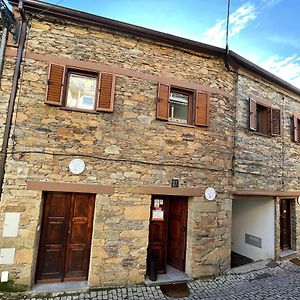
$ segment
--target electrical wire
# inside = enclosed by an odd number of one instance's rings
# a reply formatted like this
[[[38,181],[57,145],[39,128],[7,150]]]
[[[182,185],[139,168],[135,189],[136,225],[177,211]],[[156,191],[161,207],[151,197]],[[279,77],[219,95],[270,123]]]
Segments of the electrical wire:
[[[13,150],[15,151],[7,151],[7,154],[11,155],[18,154],[41,154],[54,156],[79,157],[83,157],[96,159],[106,161],[118,162],[122,162],[136,164],[153,165],[167,167],[178,167],[196,169],[201,170],[205,170],[222,172],[227,173],[225,172],[230,172],[230,169],[227,170],[223,168],[216,168],[200,166],[189,164],[180,164],[165,162],[160,162],[141,160],[136,160],[124,158],[119,158],[105,157],[100,155],[76,153],[71,153],[55,152],[49,151],[25,150],[19,151]],[[13,159],[15,159],[14,156]]]
[[[41,14],[42,14],[51,10],[51,8],[52,8],[57,5],[63,2],[65,0],[59,0],[59,1],[53,4],[51,4],[49,5],[51,6],[46,9],[38,13]]]

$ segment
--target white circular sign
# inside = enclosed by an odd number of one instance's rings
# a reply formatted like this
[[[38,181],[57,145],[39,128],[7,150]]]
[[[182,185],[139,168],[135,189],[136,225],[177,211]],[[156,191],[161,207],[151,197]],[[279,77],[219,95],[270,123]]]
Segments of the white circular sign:
[[[74,174],[81,174],[85,169],[85,164],[83,160],[79,159],[73,159],[69,164],[69,170]]]
[[[216,192],[214,188],[210,187],[208,187],[205,191],[205,195],[206,199],[210,201],[214,200],[216,196]]]

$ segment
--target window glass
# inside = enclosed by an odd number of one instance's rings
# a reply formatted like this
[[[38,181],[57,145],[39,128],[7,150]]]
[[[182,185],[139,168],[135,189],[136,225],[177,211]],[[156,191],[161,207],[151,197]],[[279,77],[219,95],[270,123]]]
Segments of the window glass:
[[[268,107],[262,106],[264,105],[257,104],[257,132],[267,135],[271,134],[270,133],[270,129],[269,127],[270,121],[269,111]]]
[[[87,76],[76,74],[70,73],[69,76],[68,89],[67,93],[66,106],[68,107],[86,109],[93,110],[95,106],[96,91],[97,79],[96,77]]]
[[[169,120],[172,121],[184,123],[187,123],[188,119],[188,105],[189,95],[178,93],[180,92],[171,92],[170,99],[170,103]]]

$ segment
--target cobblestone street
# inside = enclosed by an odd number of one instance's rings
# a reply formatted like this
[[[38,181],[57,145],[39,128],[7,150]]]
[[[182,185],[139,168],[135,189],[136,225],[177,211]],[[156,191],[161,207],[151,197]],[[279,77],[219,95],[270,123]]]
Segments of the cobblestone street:
[[[224,300],[241,299],[299,299],[300,297],[300,268],[288,261],[282,262],[277,266],[273,267],[264,267],[263,269],[250,271],[243,274],[228,274],[212,280],[197,280],[189,283],[190,296],[180,299],[220,299]],[[136,287],[124,288],[84,292],[77,294],[62,294],[57,293],[50,296],[34,295],[24,293],[11,295],[5,294],[0,295],[0,299],[5,299],[48,300],[77,300],[90,299],[94,300],[125,299],[175,299],[165,296],[162,292],[159,287],[149,287],[140,286]]]

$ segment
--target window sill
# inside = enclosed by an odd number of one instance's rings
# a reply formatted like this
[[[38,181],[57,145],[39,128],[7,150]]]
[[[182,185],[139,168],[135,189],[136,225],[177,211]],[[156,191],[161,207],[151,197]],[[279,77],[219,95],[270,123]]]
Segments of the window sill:
[[[186,124],[182,123],[178,123],[169,121],[168,120],[167,125],[172,125],[191,128],[196,128],[196,126],[194,125]]]
[[[281,137],[281,135],[270,135],[261,133],[256,131],[251,130],[249,131],[256,135],[264,137],[271,138]]]
[[[71,111],[84,113],[95,114],[99,114],[99,112],[93,110],[89,110],[76,108],[64,107],[60,107],[60,110]]]

